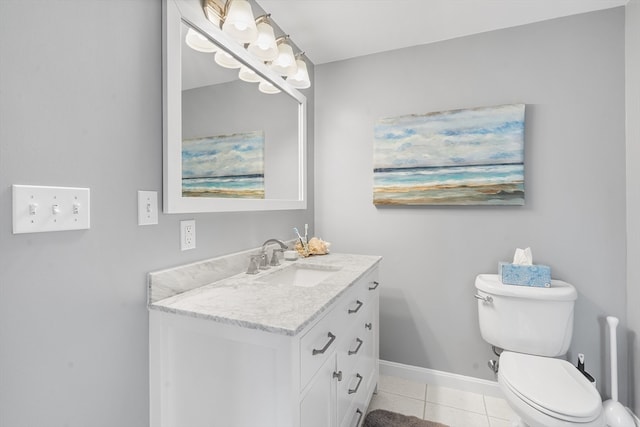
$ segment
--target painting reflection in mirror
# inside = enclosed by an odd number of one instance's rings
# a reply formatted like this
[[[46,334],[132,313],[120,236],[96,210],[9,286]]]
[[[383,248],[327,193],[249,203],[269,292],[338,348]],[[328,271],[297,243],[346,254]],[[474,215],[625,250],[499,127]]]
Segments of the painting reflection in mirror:
[[[221,135],[183,140],[182,149],[182,197],[254,198],[259,199],[264,198],[264,132],[260,131],[225,135]]]

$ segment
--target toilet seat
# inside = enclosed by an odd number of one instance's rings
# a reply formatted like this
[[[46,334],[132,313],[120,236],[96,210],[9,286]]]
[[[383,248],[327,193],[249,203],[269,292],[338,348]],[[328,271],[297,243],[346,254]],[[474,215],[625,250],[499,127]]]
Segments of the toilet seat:
[[[575,423],[589,423],[600,416],[602,409],[602,402],[599,393],[581,373],[575,367],[566,361],[558,359],[504,351],[501,355],[498,379],[499,383],[506,387],[518,398],[537,410],[549,416],[559,420]]]

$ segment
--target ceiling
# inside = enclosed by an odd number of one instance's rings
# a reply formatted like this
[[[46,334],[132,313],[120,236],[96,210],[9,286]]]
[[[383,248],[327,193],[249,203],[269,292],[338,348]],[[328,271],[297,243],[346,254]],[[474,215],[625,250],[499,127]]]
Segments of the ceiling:
[[[273,21],[289,35],[294,43],[304,51],[311,62],[321,64],[406,47],[430,43],[483,32],[526,24],[550,19],[625,5],[628,0],[256,0],[261,7],[272,15]]]

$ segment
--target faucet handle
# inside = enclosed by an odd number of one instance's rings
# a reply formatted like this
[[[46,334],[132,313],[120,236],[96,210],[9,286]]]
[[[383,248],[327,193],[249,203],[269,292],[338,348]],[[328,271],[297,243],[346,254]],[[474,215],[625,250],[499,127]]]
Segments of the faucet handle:
[[[259,268],[263,270],[269,269],[268,261],[268,257],[266,252],[263,252],[259,255],[258,256],[260,257],[260,261]]]
[[[263,255],[252,255],[251,257],[250,255],[250,260],[248,268],[246,273],[249,274],[257,274],[259,270],[259,266],[261,262],[262,256]]]
[[[277,254],[280,253],[284,253],[284,249],[280,248],[277,248],[273,250],[270,265],[272,266],[276,266],[280,265],[280,263]]]

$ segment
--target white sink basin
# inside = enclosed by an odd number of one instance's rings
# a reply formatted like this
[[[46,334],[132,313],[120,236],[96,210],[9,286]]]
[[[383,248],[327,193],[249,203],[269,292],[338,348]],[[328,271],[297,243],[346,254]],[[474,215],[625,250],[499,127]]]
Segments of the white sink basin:
[[[258,280],[268,283],[288,285],[304,287],[312,287],[316,285],[332,275],[340,269],[339,267],[319,267],[308,265],[292,265],[267,275]]]

